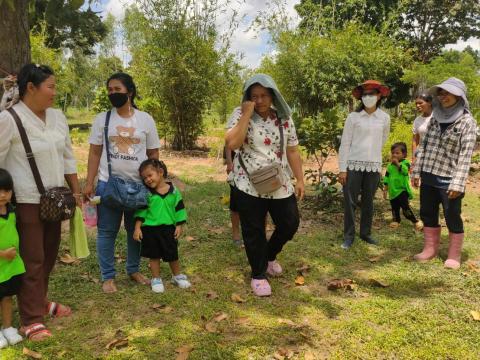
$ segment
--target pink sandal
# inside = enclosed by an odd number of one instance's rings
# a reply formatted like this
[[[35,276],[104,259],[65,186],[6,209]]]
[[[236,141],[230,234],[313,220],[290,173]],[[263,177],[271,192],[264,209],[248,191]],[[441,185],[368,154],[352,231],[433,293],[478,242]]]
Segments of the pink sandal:
[[[252,279],[251,282],[251,287],[255,295],[261,297],[270,296],[271,294],[271,288],[267,280],[265,279]]]
[[[36,342],[42,341],[52,336],[51,332],[46,328],[44,324],[39,323],[35,323],[20,328],[20,333],[24,334],[27,338],[27,339],[31,341]]]
[[[72,315],[72,311],[70,307],[54,302],[48,302],[47,307],[47,314],[55,318],[67,317]]]

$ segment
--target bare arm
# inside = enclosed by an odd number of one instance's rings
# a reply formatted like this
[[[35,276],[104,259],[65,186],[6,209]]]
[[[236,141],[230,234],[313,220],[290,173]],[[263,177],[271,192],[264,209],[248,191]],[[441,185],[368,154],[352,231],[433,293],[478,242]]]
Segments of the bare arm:
[[[146,152],[148,159],[159,159],[159,149],[157,148],[153,149],[147,149]]]
[[[93,197],[94,193],[94,182],[96,175],[97,175],[103,148],[103,145],[98,145],[90,144],[89,154],[88,158],[87,175],[86,185],[84,191],[85,196],[89,198]]]
[[[242,104],[242,113],[240,118],[238,122],[234,127],[227,131],[225,137],[226,147],[232,150],[235,150],[241,147],[244,142],[248,129],[249,122],[252,115],[253,115],[255,103],[250,101],[247,101]]]
[[[413,135],[412,148],[412,162],[414,161],[415,157],[415,153],[420,141],[420,138],[419,134],[415,134]]]
[[[302,161],[299,150],[298,151],[298,146],[288,146],[286,151],[287,157],[288,162],[291,168],[296,179],[295,192],[300,201],[303,199],[305,192],[305,188],[303,174]]]
[[[81,207],[82,205],[82,196],[80,187],[77,174],[75,173],[73,174],[64,174],[64,177],[69,187],[72,191],[74,195],[75,199],[77,203],[77,206]]]

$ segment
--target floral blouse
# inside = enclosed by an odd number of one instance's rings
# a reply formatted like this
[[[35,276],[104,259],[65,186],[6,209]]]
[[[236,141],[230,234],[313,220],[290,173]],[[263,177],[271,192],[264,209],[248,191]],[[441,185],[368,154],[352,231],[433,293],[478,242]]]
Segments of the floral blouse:
[[[265,120],[255,112],[251,119],[244,143],[237,153],[233,161],[233,171],[230,173],[229,182],[238,189],[250,195],[263,198],[278,199],[286,198],[294,194],[294,187],[291,181],[291,170],[289,166],[286,154],[286,147],[299,145],[294,124],[291,118],[282,121],[284,141],[283,157],[280,147],[280,133],[279,128],[280,122],[274,111],[272,114]],[[267,194],[258,194],[239,162],[240,154],[249,173],[258,170],[275,162],[281,163],[286,181],[285,185],[274,192]],[[241,107],[234,110],[227,123],[227,129],[233,128],[238,122],[241,116]]]

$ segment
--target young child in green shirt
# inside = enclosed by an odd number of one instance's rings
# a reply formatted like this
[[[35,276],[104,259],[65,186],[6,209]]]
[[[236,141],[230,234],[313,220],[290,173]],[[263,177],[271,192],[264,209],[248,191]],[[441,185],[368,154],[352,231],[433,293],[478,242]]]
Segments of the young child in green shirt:
[[[391,228],[398,228],[401,220],[400,215],[400,209],[402,209],[404,216],[415,225],[415,229],[419,231],[423,229],[423,223],[416,218],[409,204],[409,200],[413,198],[413,193],[410,184],[409,169],[410,171],[410,162],[406,159],[407,155],[407,145],[403,142],[396,142],[391,147],[391,162],[387,167],[386,173],[384,179],[384,198],[387,199],[387,193],[391,203],[393,221],[389,224]]]
[[[13,195],[13,181],[8,171],[0,168],[0,299],[2,322],[2,328],[0,332],[0,349],[8,345],[13,345],[23,340],[16,328],[12,327],[12,296],[17,294],[21,284],[21,276],[25,271],[24,264],[19,254],[19,238],[16,226],[16,219],[14,210],[10,203]]]
[[[144,183],[150,190],[147,208],[135,211],[135,228],[133,238],[142,243],[141,256],[149,258],[152,275],[151,286],[153,292],[164,293],[164,286],[160,274],[160,260],[168,262],[173,274],[171,282],[181,288],[187,288],[191,286],[186,275],[181,273],[178,257],[178,240],[182,232],[182,226],[188,219],[182,197],[178,189],[174,187],[172,183],[166,181],[167,173],[167,167],[163,162],[156,159],[147,159],[140,165],[139,172]]]

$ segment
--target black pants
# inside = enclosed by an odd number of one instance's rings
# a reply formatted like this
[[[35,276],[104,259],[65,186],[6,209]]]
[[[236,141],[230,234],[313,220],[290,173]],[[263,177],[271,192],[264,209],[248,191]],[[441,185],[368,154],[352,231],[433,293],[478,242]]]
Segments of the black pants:
[[[285,243],[293,238],[299,226],[299,213],[296,200],[295,195],[282,199],[266,199],[252,196],[235,188],[234,190],[241,223],[242,234],[247,256],[252,272],[252,278],[257,279],[264,279],[267,266],[267,261],[273,261],[281,251]],[[275,230],[267,243],[265,229],[265,216],[269,213],[275,225]]]
[[[464,194],[463,194],[455,199],[448,199],[447,190],[438,188],[423,184],[421,184],[420,191],[420,217],[426,227],[439,227],[439,206],[442,205],[448,230],[453,233],[464,233],[463,222],[461,215],[461,204]]]
[[[371,234],[371,229],[373,217],[373,199],[380,180],[380,172],[374,172],[348,170],[347,175],[347,182],[343,189],[344,193],[344,240],[354,240],[355,234],[355,210],[357,206],[359,196],[361,193],[361,204],[360,233],[360,237],[369,237]]]
[[[401,221],[400,214],[400,209],[402,209],[404,217],[414,223],[418,221],[409,205],[409,195],[405,190],[396,197],[390,201],[392,212],[393,221],[399,222]]]

